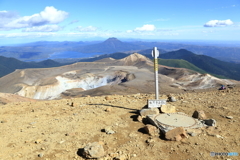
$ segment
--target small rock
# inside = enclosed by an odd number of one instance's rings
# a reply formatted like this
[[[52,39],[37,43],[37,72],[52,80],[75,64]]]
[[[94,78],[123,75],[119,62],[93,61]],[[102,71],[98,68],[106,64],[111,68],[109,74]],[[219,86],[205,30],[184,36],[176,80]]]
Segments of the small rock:
[[[45,154],[42,153],[38,154],[38,157],[43,157],[44,155]]]
[[[233,119],[233,117],[231,116],[226,116],[227,119]]]
[[[165,134],[165,138],[168,140],[175,141],[180,141],[181,139],[186,137],[186,138],[188,137],[183,127],[178,127],[169,131]]]
[[[84,147],[83,152],[82,154],[87,158],[100,158],[104,156],[105,154],[105,152],[103,146],[98,142],[92,142],[94,143],[89,143]]]
[[[111,109],[113,108],[109,107],[104,110],[107,112],[111,112],[113,110]]]
[[[203,120],[202,122],[207,125],[210,126],[217,126],[216,120],[212,119],[207,119],[209,120]]]
[[[219,135],[216,135],[217,138],[222,138],[223,140],[223,137]]]
[[[175,113],[176,111],[176,107],[169,104],[165,104],[167,105],[162,105],[160,109],[161,109],[161,112],[166,113]]]
[[[114,156],[114,160],[126,160],[127,159],[125,155],[123,154],[121,154],[119,155],[115,157]]]
[[[147,144],[151,144],[155,142],[155,140],[151,137],[147,139],[146,142]]]
[[[107,126],[106,128],[105,126],[104,132],[105,130],[106,134],[114,134],[116,132],[112,130],[111,126]]]
[[[113,99],[109,96],[107,96],[106,95],[105,100],[111,100]]]
[[[152,125],[148,124],[144,127],[144,128],[147,133],[151,136],[158,136],[159,134],[159,129],[156,127]]]
[[[217,108],[214,106],[209,106],[209,108]]]
[[[143,119],[141,115],[140,114],[137,118],[138,121],[141,122],[142,122]]]
[[[42,141],[43,140],[39,139],[34,142],[37,144],[38,144],[42,142]]]
[[[151,136],[159,136],[159,129],[156,127],[152,125],[148,124],[144,127],[144,128],[147,133]]]
[[[147,117],[145,116],[149,115],[159,114],[159,109],[157,108],[151,108],[149,109],[143,109],[140,111],[140,115],[143,117]]]
[[[177,101],[175,97],[171,96],[170,98],[169,96],[169,101],[172,102],[176,102]]]
[[[193,129],[189,128],[185,130],[187,131],[186,132],[191,136],[193,136],[193,137],[198,135],[202,133],[202,130],[198,129]]]
[[[118,153],[110,153],[109,155],[113,160],[113,158],[118,156]]]
[[[200,110],[202,111],[194,111],[193,115],[192,116],[193,118],[197,118],[198,119],[203,120],[207,118],[204,112],[205,111]]]
[[[137,157],[137,155],[136,154],[132,154],[132,157]]]
[[[1,121],[0,122],[2,123],[6,123],[8,121],[3,120]]]
[[[74,107],[75,106],[73,102],[71,102],[70,105],[72,107]]]

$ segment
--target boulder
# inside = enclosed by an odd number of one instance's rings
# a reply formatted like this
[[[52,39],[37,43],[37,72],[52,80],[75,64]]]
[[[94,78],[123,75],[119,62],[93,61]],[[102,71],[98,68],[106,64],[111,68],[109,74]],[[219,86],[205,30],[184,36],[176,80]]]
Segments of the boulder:
[[[202,111],[196,111],[198,110],[194,111],[193,115],[191,116],[194,118],[196,118],[202,120],[207,119],[206,115],[205,115],[204,111],[200,110]]]
[[[209,119],[201,121],[206,125],[209,126],[217,126],[216,120],[212,119]]]
[[[188,137],[183,127],[178,127],[169,131],[165,134],[165,138],[168,140],[175,141],[180,141],[181,139],[186,137],[186,138]]]
[[[147,117],[145,116],[149,115],[159,114],[159,109],[157,108],[149,108],[147,109],[143,109],[140,111],[140,115],[143,117]]]
[[[94,143],[89,143],[84,147],[83,152],[83,156],[85,156],[87,158],[100,158],[104,156],[105,154],[105,152],[103,146],[98,142],[92,142]]]
[[[162,105],[160,109],[161,109],[161,112],[166,113],[176,113],[176,107],[169,104],[165,104],[167,105]]]
[[[147,133],[151,136],[159,136],[159,132],[160,132],[158,128],[152,125],[148,124],[147,124],[144,128]]]

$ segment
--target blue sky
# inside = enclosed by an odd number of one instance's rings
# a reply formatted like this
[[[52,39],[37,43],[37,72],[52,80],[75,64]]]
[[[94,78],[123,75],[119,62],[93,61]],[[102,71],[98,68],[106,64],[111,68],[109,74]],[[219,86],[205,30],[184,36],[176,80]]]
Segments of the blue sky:
[[[172,40],[240,40],[240,0],[203,0],[199,1],[189,0],[69,0],[65,1],[57,0],[0,0],[0,44],[20,43],[44,40],[53,41],[75,41],[105,39],[111,37],[115,37],[121,39],[152,39],[159,40],[161,39]]]

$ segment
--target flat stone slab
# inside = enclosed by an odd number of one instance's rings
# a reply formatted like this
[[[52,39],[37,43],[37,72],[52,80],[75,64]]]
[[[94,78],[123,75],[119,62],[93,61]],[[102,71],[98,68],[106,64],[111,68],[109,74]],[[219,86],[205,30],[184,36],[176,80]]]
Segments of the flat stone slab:
[[[157,126],[159,129],[165,133],[169,131],[178,127],[183,127],[184,129],[191,128],[200,128],[206,126],[202,121],[195,119],[189,116],[184,113],[180,112],[176,112],[178,113],[165,113],[161,114],[149,115],[147,117],[153,125]]]
[[[160,114],[155,117],[155,120],[161,125],[169,126],[180,127],[185,127],[183,128],[190,127],[196,125],[197,121],[193,118],[188,116],[188,115],[177,113],[175,114],[171,113],[168,113],[164,114]]]

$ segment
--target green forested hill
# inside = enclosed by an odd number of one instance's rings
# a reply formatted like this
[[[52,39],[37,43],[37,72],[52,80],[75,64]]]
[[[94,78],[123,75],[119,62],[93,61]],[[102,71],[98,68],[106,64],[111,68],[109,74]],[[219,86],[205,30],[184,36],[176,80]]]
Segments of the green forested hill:
[[[159,59],[159,64],[171,67],[182,68],[184,68],[196,71],[200,73],[207,73],[207,72],[199,68],[185,60],[179,59],[181,60],[177,59]]]
[[[47,60],[39,62],[25,62],[18,60],[14,58],[9,58],[1,56],[0,57],[0,77],[4,76],[16,70],[17,69],[35,68],[45,68],[61,66],[61,64],[52,60]]]
[[[163,54],[160,55],[160,58],[165,59],[182,59],[187,61],[191,63],[201,69],[211,74],[218,75],[222,75],[220,76],[226,77],[231,79],[240,80],[240,64],[238,64],[227,62],[221,61],[211,57],[204,55],[197,55],[189,51],[184,49],[180,49],[180,50],[170,52]]]

